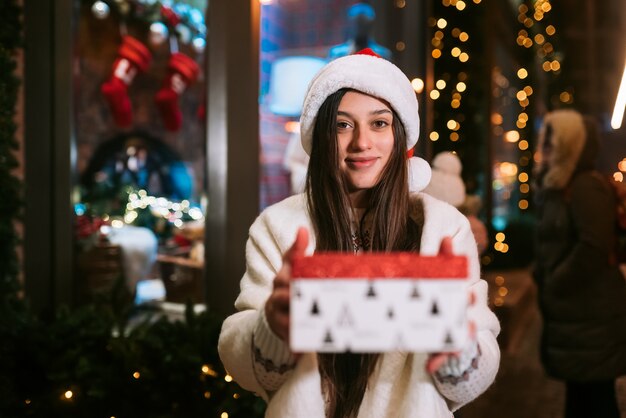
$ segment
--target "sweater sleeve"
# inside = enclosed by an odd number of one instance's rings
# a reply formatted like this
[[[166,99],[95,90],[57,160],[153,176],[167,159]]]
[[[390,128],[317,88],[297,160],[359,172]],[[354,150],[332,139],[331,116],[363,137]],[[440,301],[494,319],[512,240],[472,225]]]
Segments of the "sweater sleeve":
[[[240,283],[240,293],[235,303],[238,312],[228,317],[223,323],[218,344],[220,357],[225,367],[239,385],[248,390],[256,393],[267,400],[270,392],[276,390],[288,375],[276,371],[288,372],[295,362],[286,344],[271,332],[263,315],[265,302],[271,293],[273,281],[282,264],[282,255],[285,250],[271,231],[267,215],[261,214],[250,228],[249,236],[246,246],[246,271]]]
[[[468,319],[476,325],[476,340],[471,342],[460,354],[458,363],[451,362],[445,365],[443,371],[448,370],[448,378],[442,378],[432,377],[438,390],[447,400],[450,407],[453,411],[476,398],[481,394],[493,383],[499,367],[500,357],[499,347],[496,338],[500,330],[500,324],[495,315],[488,306],[488,287],[487,282],[480,278],[480,267],[476,244],[467,219],[459,218],[459,227],[453,235],[453,251],[458,254],[465,254],[468,258],[469,287],[468,292],[475,294],[475,302],[468,310]]]

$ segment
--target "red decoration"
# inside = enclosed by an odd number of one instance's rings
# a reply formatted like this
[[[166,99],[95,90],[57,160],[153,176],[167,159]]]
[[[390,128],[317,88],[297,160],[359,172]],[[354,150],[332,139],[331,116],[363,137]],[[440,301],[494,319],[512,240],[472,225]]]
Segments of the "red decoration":
[[[168,74],[161,89],[156,93],[155,100],[160,112],[165,128],[170,131],[175,131],[179,130],[182,124],[182,113],[179,107],[178,100],[185,89],[197,79],[199,72],[199,67],[194,60],[182,53],[176,53],[171,55],[168,67]]]
[[[107,100],[112,112],[116,124],[121,127],[129,127],[132,123],[132,108],[130,100],[128,96],[128,87],[132,82],[138,72],[144,72],[148,69],[152,57],[150,51],[138,40],[130,36],[124,36],[118,51],[117,57],[113,65],[111,77],[101,87],[101,91]]]

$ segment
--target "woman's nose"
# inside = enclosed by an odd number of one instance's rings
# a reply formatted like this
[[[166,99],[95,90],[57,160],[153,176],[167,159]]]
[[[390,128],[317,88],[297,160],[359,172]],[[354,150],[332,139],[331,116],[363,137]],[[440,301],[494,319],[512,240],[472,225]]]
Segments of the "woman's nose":
[[[353,139],[351,145],[356,150],[366,150],[372,148],[372,143],[371,138],[368,133],[367,130],[363,129],[357,127],[354,131]]]

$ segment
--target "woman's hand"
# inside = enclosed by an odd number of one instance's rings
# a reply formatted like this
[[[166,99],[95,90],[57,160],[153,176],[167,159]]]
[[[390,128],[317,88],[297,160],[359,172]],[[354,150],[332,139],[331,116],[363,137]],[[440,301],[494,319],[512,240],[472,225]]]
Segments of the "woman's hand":
[[[273,284],[273,290],[265,305],[265,313],[268,324],[273,332],[284,341],[288,341],[289,337],[289,318],[290,294],[291,268],[294,257],[299,256],[304,256],[308,243],[308,232],[306,228],[302,227],[298,229],[295,241],[291,248],[287,251],[283,257],[283,265],[275,277]]]
[[[446,353],[431,353],[428,358],[426,364],[426,369],[429,374],[433,375],[445,364],[453,357],[458,357],[460,353],[456,352],[450,352]],[[446,236],[442,241],[440,246],[439,255],[453,255],[452,248],[452,238]],[[469,321],[468,325],[469,329],[470,343],[474,344],[476,337],[476,327],[474,321]],[[469,295],[469,306],[472,306],[475,302],[475,296],[472,291]]]

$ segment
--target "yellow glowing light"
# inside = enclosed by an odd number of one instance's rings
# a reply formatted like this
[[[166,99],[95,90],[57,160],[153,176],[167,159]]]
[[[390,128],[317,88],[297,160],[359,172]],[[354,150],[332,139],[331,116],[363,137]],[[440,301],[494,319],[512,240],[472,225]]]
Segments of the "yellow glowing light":
[[[73,392],[71,390],[67,390],[64,394],[64,397],[67,399],[71,399],[73,396]]]
[[[516,123],[517,128],[520,129],[524,129],[526,126],[526,122],[525,122],[518,120]]]
[[[526,38],[522,36],[518,36],[516,39],[516,41],[519,46],[523,46],[524,42],[524,41]]]
[[[525,199],[521,199],[523,200],[520,200],[518,205],[521,210],[526,210],[528,208],[529,204],[527,200]]]
[[[503,176],[513,176],[517,175],[518,171],[518,168],[516,164],[508,162],[501,162],[499,166],[499,170]]]
[[[467,62],[469,59],[469,55],[466,53],[464,52],[460,54],[459,59],[462,62]]]
[[[506,237],[504,233],[502,232],[498,232],[495,236],[496,241],[498,242],[502,242],[504,241]]]
[[[551,4],[548,2],[544,2],[541,6],[542,11],[547,13],[548,12],[551,10]]]
[[[503,123],[503,117],[501,114],[497,113],[493,113],[491,117],[491,122],[495,125],[499,125]]]
[[[415,92],[419,94],[420,93],[423,91],[424,87],[424,81],[420,78],[414,78],[411,82],[411,84]]]
[[[227,412],[222,412],[220,416],[220,418],[228,418],[229,416]]]
[[[501,250],[502,253],[507,253],[509,249],[509,248],[508,244],[503,244],[503,246]]]
[[[524,108],[526,108],[529,104],[529,100],[527,99],[524,100],[519,102],[520,106]]]
[[[520,101],[522,101],[526,99],[527,98],[527,94],[524,90],[520,90],[516,95],[516,98]]]
[[[501,297],[505,297],[508,293],[508,289],[505,287],[501,287],[498,289],[498,293]]]
[[[451,51],[451,55],[454,57],[458,57],[461,53],[461,49],[457,47],[453,47]]]
[[[623,178],[624,179],[623,173],[619,172],[615,172],[613,175],[614,180],[619,182],[623,182]]]
[[[209,399],[211,396],[211,392],[209,391],[205,391],[203,395],[205,399]]]
[[[502,242],[498,241],[499,242],[494,243],[494,249],[497,251],[501,251],[504,245]]]
[[[520,139],[520,135],[518,131],[514,130],[510,130],[510,131],[505,132],[504,137],[505,141],[512,143],[516,142]]]
[[[453,142],[457,142],[459,139],[459,134],[455,132],[452,132],[450,135],[450,140]]]
[[[406,1],[404,0],[396,0],[395,4],[397,8],[404,8],[406,5]]]
[[[461,32],[461,30],[460,29],[455,27],[455,28],[452,29],[451,33],[453,37],[458,37]]]
[[[448,129],[453,130],[459,129],[457,127],[458,124],[456,120],[450,119],[447,123],[447,125]]]
[[[444,33],[441,31],[439,30],[435,32],[434,37],[434,38],[438,40],[442,40],[444,37]]]
[[[528,18],[526,18],[523,23],[525,27],[526,26],[528,28],[532,27],[534,23],[532,19]]]
[[[555,34],[556,32],[556,30],[554,26],[552,25],[550,25],[546,27],[546,33],[551,36]]]
[[[542,12],[535,12],[533,16],[536,21],[541,21],[543,19],[544,15]]]
[[[518,179],[520,182],[525,183],[529,180],[529,177],[527,173],[522,172],[522,173],[519,174]]]
[[[502,306],[504,303],[503,299],[499,297],[496,297],[494,300],[494,305],[500,307],[498,306]]]
[[[27,399],[24,401],[26,405],[29,405],[31,402],[31,400],[29,399]]]
[[[529,118],[527,113],[523,112],[519,114],[518,118],[520,121],[527,122]]]
[[[227,382],[231,382],[233,381],[233,377],[228,374],[226,374],[224,378],[225,381]]]
[[[467,86],[464,82],[458,82],[456,86],[456,90],[459,92],[464,92],[466,90]]]
[[[460,93],[456,92],[452,94],[452,98],[460,101],[462,97]]]
[[[438,132],[434,131],[430,133],[429,137],[431,141],[437,141],[439,139],[439,135]]]
[[[405,48],[405,43],[401,41],[398,41],[396,44],[396,50],[401,51],[403,51]]]
[[[300,128],[300,125],[298,121],[289,121],[285,123],[285,131],[289,133],[294,133],[299,132]]]
[[[497,277],[496,275],[495,281],[496,285],[501,286],[504,284],[505,280],[505,278],[503,276],[499,275]]]
[[[545,61],[542,65],[542,69],[546,72],[552,71],[551,70],[550,61]]]
[[[447,21],[445,19],[441,18],[439,19],[438,19],[436,24],[439,29],[444,29],[447,25]]]
[[[524,92],[528,95],[526,96],[531,96],[533,93],[534,92],[531,86],[527,86],[523,88]]]
[[[451,102],[451,107],[455,109],[459,108],[461,103],[460,100],[456,99],[453,99]]]
[[[528,12],[528,8],[525,4],[521,4],[518,8],[519,12],[523,14],[527,13]]]
[[[136,371],[136,372],[133,373],[133,377],[136,379],[139,379],[140,377],[140,373]]]
[[[241,396],[237,393],[234,393],[233,396],[234,399],[237,399]]]
[[[545,38],[542,34],[539,34],[535,35],[534,39],[537,44],[541,45],[545,42]]]
[[[445,80],[441,79],[437,81],[436,84],[437,89],[441,90],[445,88],[446,87],[446,83]]]
[[[456,5],[456,8],[460,11],[464,10],[466,6],[465,2],[461,0],[459,0]]]
[[[480,4],[482,0],[474,0],[472,1],[476,4]]]
[[[440,96],[440,92],[437,90],[432,90],[430,93],[430,98],[433,100],[437,100]]]
[[[520,192],[524,194],[528,193],[530,191],[530,187],[529,185],[525,183],[526,184],[521,184],[519,188]]]
[[[555,60],[551,62],[550,65],[551,70],[556,71],[558,71],[560,68],[560,62],[556,60]]]
[[[528,32],[526,30],[522,29],[519,31],[518,32],[518,36],[527,37],[528,37]]]
[[[533,45],[533,42],[531,38],[524,38],[524,40],[522,44],[524,47],[529,48]]]
[[[442,0],[442,4],[446,7],[450,6],[450,0]]]
[[[518,145],[519,149],[523,151],[527,149],[528,149],[529,145],[528,141],[524,140],[523,140],[518,143]]]
[[[618,163],[618,169],[623,172],[626,172],[626,159],[624,159]]]
[[[440,49],[434,49],[431,54],[434,59],[437,59],[441,57],[441,53],[442,54]]]
[[[204,374],[209,375],[213,377],[217,377],[218,375],[219,374],[208,365],[203,365],[201,369]]]
[[[525,79],[528,75],[528,73],[526,69],[524,68],[520,68],[517,73],[518,78],[523,79]]]
[[[469,35],[465,32],[461,32],[459,36],[459,40],[462,42],[464,42],[468,41],[469,37]]]
[[[571,97],[571,95],[567,92],[562,92],[559,96],[560,101],[564,103],[568,103],[570,101]]]

